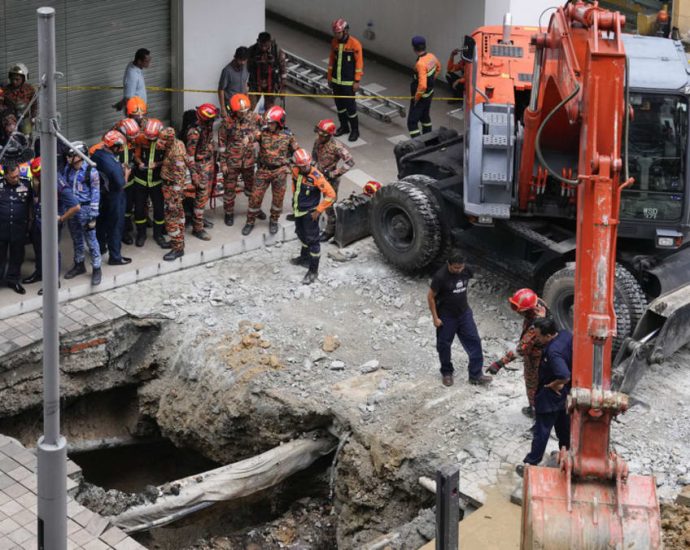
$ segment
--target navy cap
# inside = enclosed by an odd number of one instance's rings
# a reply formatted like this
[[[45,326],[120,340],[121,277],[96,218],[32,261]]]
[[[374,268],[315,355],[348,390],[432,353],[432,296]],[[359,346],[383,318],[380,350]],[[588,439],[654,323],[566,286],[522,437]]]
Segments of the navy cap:
[[[423,36],[417,35],[412,38],[412,46],[415,47],[422,46],[426,46],[426,40]]]

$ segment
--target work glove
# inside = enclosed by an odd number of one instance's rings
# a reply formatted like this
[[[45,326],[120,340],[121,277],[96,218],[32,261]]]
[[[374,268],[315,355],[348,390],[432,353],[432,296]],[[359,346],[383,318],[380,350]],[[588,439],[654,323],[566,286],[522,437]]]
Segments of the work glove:
[[[96,228],[97,218],[91,218],[86,225],[86,227],[88,230],[92,230]]]
[[[492,375],[496,375],[502,367],[503,366],[500,362],[496,361],[495,361],[489,365],[486,369],[486,372]]]

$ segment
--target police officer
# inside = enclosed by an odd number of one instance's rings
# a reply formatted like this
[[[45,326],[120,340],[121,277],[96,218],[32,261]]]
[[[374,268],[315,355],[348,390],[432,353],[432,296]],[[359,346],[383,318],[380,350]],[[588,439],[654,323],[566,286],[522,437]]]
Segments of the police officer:
[[[555,321],[551,316],[534,320],[536,339],[544,348],[539,366],[539,380],[535,400],[536,421],[533,430],[533,439],[530,451],[523,460],[525,464],[538,465],[543,457],[553,427],[555,429],[560,448],[564,447],[568,449],[570,445],[570,422],[566,407],[567,396],[570,390],[573,338],[571,333],[566,330],[558,331]],[[517,465],[516,472],[522,476],[524,472],[524,465]]]
[[[330,119],[323,119],[317,124],[314,131],[318,134],[313,147],[312,156],[317,167],[329,182],[337,195],[341,176],[354,167],[355,163],[349,150],[342,143],[332,138],[336,131],[335,123]],[[334,236],[336,219],[332,204],[326,211],[327,220],[325,229],[320,236],[320,241],[324,243]]]
[[[340,127],[334,135],[339,136],[349,133],[348,141],[355,142],[359,136],[359,127],[355,95],[360,86],[360,81],[363,75],[363,55],[361,43],[349,34],[349,23],[340,17],[331,24],[334,37],[332,40],[327,74],[327,78],[334,95],[347,97],[334,98],[340,123]]]
[[[295,218],[296,232],[301,243],[301,251],[299,256],[291,260],[292,265],[300,265],[309,268],[303,280],[303,284],[312,284],[318,276],[318,272],[320,257],[320,247],[318,219],[321,214],[334,203],[336,196],[335,192],[326,179],[312,164],[312,158],[309,152],[301,148],[296,150],[293,156],[292,178],[293,200],[293,214]]]
[[[15,164],[7,164],[4,169],[0,168],[0,278],[4,278],[7,286],[19,294],[25,294],[25,289],[19,282],[22,262],[24,258],[25,239],[28,227],[32,198],[31,182],[28,165],[19,166]]]
[[[30,164],[30,169],[32,177],[33,205],[33,217],[30,234],[35,256],[35,271],[29,276],[21,281],[25,284],[31,284],[42,280],[42,233],[42,212],[40,198],[41,166],[41,157],[35,157]],[[57,181],[58,209],[58,240],[60,236],[62,224],[80,211],[80,204],[61,174],[58,174]]]
[[[272,200],[269,224],[269,233],[274,234],[278,232],[278,220],[281,213],[286,189],[286,177],[289,172],[290,157],[299,147],[293,134],[285,125],[286,112],[282,107],[274,105],[266,112],[265,119],[267,124],[262,130],[258,139],[259,146],[258,161],[258,166],[254,188],[250,197],[246,223],[242,230],[243,235],[249,235],[254,228],[255,220],[260,214],[263,199],[270,185],[272,193]]]
[[[163,128],[162,122],[154,118],[148,118],[143,129],[144,142],[137,145],[134,155],[133,180],[135,212],[136,239],[135,243],[137,247],[143,247],[146,241],[147,217],[147,203],[150,198],[153,211],[153,231],[154,239],[161,248],[170,248],[170,244],[165,241],[163,235],[165,220],[163,195],[161,185],[161,166],[165,151],[157,146],[157,140],[160,132]]]
[[[430,111],[435,82],[441,70],[440,62],[434,54],[426,52],[426,39],[421,36],[413,36],[412,41],[412,46],[417,58],[414,69],[413,78],[410,85],[410,92],[412,96],[407,123],[409,134],[413,138],[423,133],[431,132],[432,126],[430,115]],[[421,129],[418,127],[421,121]]]
[[[102,280],[100,247],[96,235],[96,221],[99,215],[100,201],[100,180],[98,170],[89,166],[76,152],[77,148],[85,156],[89,151],[82,142],[75,142],[72,149],[67,153],[67,164],[63,173],[63,177],[71,188],[81,207],[79,214],[69,220],[68,225],[74,248],[74,266],[64,275],[64,279],[70,279],[87,272],[84,264],[85,258],[85,248],[88,247],[92,266],[92,273],[91,282],[93,286],[99,285]]]

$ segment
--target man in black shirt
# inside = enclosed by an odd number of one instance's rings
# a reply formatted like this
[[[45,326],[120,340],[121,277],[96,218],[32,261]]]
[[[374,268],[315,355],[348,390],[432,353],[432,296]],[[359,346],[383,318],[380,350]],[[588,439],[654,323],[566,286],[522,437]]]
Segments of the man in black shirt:
[[[451,347],[456,334],[469,358],[469,383],[485,385],[492,381],[491,377],[482,374],[483,356],[480,339],[471,309],[468,304],[467,295],[468,284],[473,275],[472,271],[465,266],[464,259],[458,251],[453,251],[449,256],[447,264],[439,269],[431,280],[428,301],[437,335],[437,349],[441,365],[442,382],[446,386],[453,386],[453,374],[454,370],[451,359]]]

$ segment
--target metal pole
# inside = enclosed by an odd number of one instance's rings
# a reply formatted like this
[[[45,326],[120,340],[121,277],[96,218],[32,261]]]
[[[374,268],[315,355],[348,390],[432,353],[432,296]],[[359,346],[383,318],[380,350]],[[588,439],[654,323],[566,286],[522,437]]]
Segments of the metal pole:
[[[57,226],[57,148],[55,128],[56,115],[55,10],[49,6],[37,9],[38,23],[38,48],[40,88],[39,95],[39,122],[42,158],[41,180],[43,286],[43,371],[44,401],[43,409],[44,435],[39,438],[37,446],[38,471],[38,550],[67,550],[66,439],[60,435],[59,345],[58,318],[58,255]]]
[[[459,467],[452,465],[447,465],[440,468],[436,474],[436,542],[435,546],[436,550],[457,550],[459,543],[458,534],[459,512]]]

